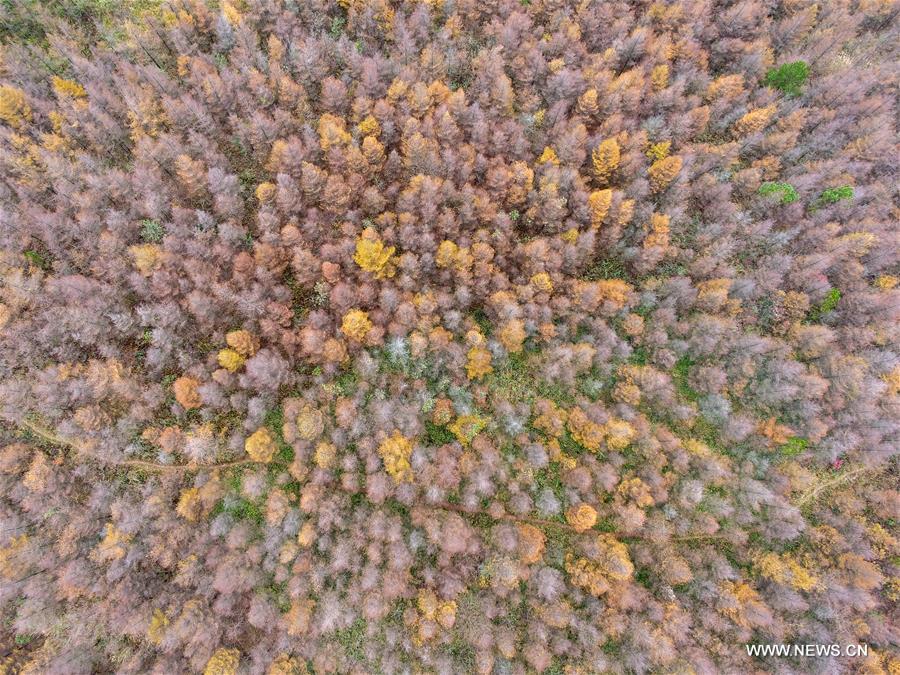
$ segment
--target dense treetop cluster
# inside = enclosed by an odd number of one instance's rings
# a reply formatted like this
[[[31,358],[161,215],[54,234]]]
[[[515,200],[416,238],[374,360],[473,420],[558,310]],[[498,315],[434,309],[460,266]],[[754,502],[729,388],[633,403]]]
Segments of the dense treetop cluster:
[[[137,7],[129,25],[103,3],[39,7],[24,0],[3,5],[0,87],[0,673],[566,673],[899,672],[900,253],[896,123],[898,32],[897,0],[582,0],[183,0]],[[867,658],[766,659],[747,656],[745,642],[869,644]]]

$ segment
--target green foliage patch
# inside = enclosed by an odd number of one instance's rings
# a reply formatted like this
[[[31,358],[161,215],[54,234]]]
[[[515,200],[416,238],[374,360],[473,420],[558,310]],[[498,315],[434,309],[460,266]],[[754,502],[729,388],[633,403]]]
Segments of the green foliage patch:
[[[827,189],[822,192],[820,199],[824,204],[834,204],[840,201],[852,199],[854,196],[854,191],[852,187],[848,185],[844,185]]]
[[[783,456],[788,457],[793,457],[798,455],[805,451],[809,444],[808,438],[798,437],[793,437],[780,446],[780,451]]]
[[[765,84],[791,96],[798,96],[801,92],[801,88],[806,82],[808,78],[810,70],[806,62],[797,60],[771,69],[766,73],[764,80]]]
[[[148,243],[160,243],[162,240],[165,233],[164,227],[157,221],[150,219],[145,219],[141,221],[141,236],[142,240]]]
[[[47,257],[35,250],[29,249],[24,252],[24,257],[33,265],[43,270],[50,270],[50,263]]]
[[[837,306],[842,296],[841,290],[835,288],[831,288],[819,304],[810,309],[807,320],[811,322],[819,322],[827,314],[833,311]]]
[[[787,182],[766,182],[761,185],[757,193],[763,196],[777,196],[782,205],[793,203],[798,200],[798,194],[795,188]]]
[[[425,420],[425,444],[434,447],[438,447],[452,442],[456,440],[455,436],[444,426],[440,426],[435,424],[429,420]]]
[[[259,526],[264,522],[264,513],[262,507],[258,504],[242,497],[237,497],[233,495],[229,495],[224,498],[212,512],[213,518],[220,513],[225,513],[239,521],[247,521]]]
[[[616,258],[604,258],[593,263],[581,277],[587,281],[594,281],[614,279],[628,279],[629,275],[623,261]]]
[[[677,393],[683,398],[689,401],[696,401],[700,397],[699,393],[688,384],[688,379],[691,369],[695,364],[694,360],[685,355],[677,361],[672,370],[672,376]]]

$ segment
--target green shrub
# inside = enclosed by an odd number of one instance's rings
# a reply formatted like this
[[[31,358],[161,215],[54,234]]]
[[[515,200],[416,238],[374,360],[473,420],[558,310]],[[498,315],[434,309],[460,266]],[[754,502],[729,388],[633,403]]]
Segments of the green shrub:
[[[833,287],[827,294],[825,298],[820,305],[820,311],[823,313],[829,312],[835,309],[842,296],[841,291]]]
[[[42,254],[34,250],[26,250],[24,253],[25,258],[33,265],[41,269],[46,270],[50,270],[50,263]]]
[[[342,17],[333,17],[329,33],[332,38],[336,40],[340,37],[344,30],[346,23],[346,19]]]
[[[821,201],[828,204],[833,204],[839,201],[853,198],[854,194],[853,188],[848,185],[841,186],[824,190],[820,197]]]
[[[809,315],[809,320],[815,322],[820,320],[822,316],[834,310],[842,297],[841,290],[832,287],[828,292],[822,301],[816,306],[811,309]]]
[[[763,196],[769,196],[774,195],[778,196],[781,204],[790,204],[798,200],[798,194],[795,188],[788,183],[782,182],[766,182],[760,186],[758,193]]]
[[[806,438],[800,437],[792,437],[785,442],[780,449],[783,456],[792,457],[801,454],[808,446],[809,442]]]
[[[800,94],[801,87],[807,80],[809,73],[809,67],[807,63],[803,61],[790,62],[768,71],[764,79],[765,84],[781,91],[788,95],[795,96]]]
[[[159,222],[150,219],[146,219],[141,221],[142,226],[141,231],[141,238],[148,243],[160,243],[164,235],[164,228]]]
[[[451,432],[443,426],[439,426],[430,421],[426,420],[425,422],[427,445],[434,447],[439,447],[446,444],[451,443],[456,439],[452,432]]]

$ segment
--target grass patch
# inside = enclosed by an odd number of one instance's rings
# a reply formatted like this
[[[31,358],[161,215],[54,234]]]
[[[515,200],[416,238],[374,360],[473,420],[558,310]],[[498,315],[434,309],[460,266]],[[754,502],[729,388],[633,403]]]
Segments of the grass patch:
[[[553,657],[550,664],[542,673],[542,675],[564,675],[565,671],[565,661],[559,657]]]
[[[549,399],[562,406],[567,406],[573,403],[575,398],[568,386],[560,383],[548,382],[537,376],[533,373],[533,356],[538,352],[526,350],[516,354],[510,354],[506,360],[495,367],[494,372],[486,377],[485,382],[488,386],[504,396],[508,400],[515,403],[522,402],[532,403],[539,398]]]
[[[457,637],[452,640],[445,648],[445,652],[459,668],[459,672],[476,672],[476,659],[474,647],[462,639]]]
[[[676,276],[683,276],[687,274],[687,267],[683,264],[676,261],[664,261],[656,267],[654,276],[666,278]]]
[[[226,513],[235,520],[240,521],[247,521],[253,523],[258,526],[261,526],[264,520],[264,515],[261,506],[242,497],[227,496],[213,510],[211,515],[214,517],[222,513]]]
[[[334,381],[333,384],[336,395],[341,396],[349,396],[358,388],[359,378],[355,370],[351,369],[340,373]]]
[[[489,387],[500,390],[512,401],[533,400],[534,394],[529,381],[533,379],[524,353],[510,354],[505,361],[495,367],[493,372],[487,376],[486,381]]]
[[[523,629],[527,624],[529,611],[527,598],[528,596],[525,582],[520,580],[519,587],[521,595],[521,599],[519,603],[509,609],[503,617],[498,620],[505,625],[514,629]]]
[[[281,489],[285,492],[289,494],[293,494],[299,496],[303,486],[303,483],[293,480],[282,485]]]
[[[651,589],[653,576],[650,568],[644,567],[637,570],[634,575],[636,582],[648,589]]]
[[[32,249],[24,251],[24,257],[33,265],[45,271],[50,270],[50,263],[49,259],[37,251]]]
[[[291,603],[287,591],[287,582],[275,583],[274,580],[261,589],[262,593],[270,598],[282,614],[286,613],[290,609]]]
[[[728,494],[726,490],[723,486],[713,485],[707,485],[705,489],[707,494],[712,495],[719,497],[724,497]]]
[[[274,462],[285,464],[290,464],[293,460],[295,455],[294,450],[290,447],[282,444],[278,451],[274,457]]]
[[[598,520],[597,524],[592,528],[603,533],[615,533],[617,529],[614,519],[608,516]]]
[[[614,258],[609,258],[600,260],[591,265],[581,278],[587,281],[595,281],[613,279],[627,279],[629,275],[622,261]]]
[[[559,439],[560,447],[562,451],[568,455],[577,456],[589,451],[586,448],[573,439],[570,433],[566,430]]]
[[[285,276],[283,283],[290,290],[291,296],[291,307],[293,312],[294,326],[297,327],[301,324],[308,314],[311,308],[317,305],[316,296],[316,290],[314,286],[305,286],[296,280],[292,273],[288,272]]]
[[[217,350],[219,346],[217,344],[207,337],[204,337],[196,343],[196,348],[199,353],[205,355]]]
[[[158,14],[162,0],[69,0],[65,2],[45,3],[38,0],[1,0],[0,5],[6,17],[0,25],[0,43],[21,42],[46,49],[50,48],[47,28],[42,20],[41,8],[45,9],[49,15],[66,20],[73,26],[77,26],[81,31],[72,38],[85,56],[89,55],[90,44],[94,41],[111,41],[124,37],[123,26],[133,19],[139,19],[148,14]]]
[[[721,443],[718,428],[709,422],[703,419],[698,417],[695,421],[690,434],[695,438],[704,442],[707,446],[716,451],[723,454],[729,454]]]
[[[280,405],[266,412],[263,424],[272,434],[275,439],[278,446],[274,461],[279,464],[288,464],[292,462],[295,454],[293,448],[285,442],[283,435],[284,415]]]
[[[403,523],[409,524],[410,520],[410,515],[409,508],[403,503],[391,498],[384,501],[383,506],[390,514],[400,517],[405,522]]]
[[[483,531],[489,530],[494,526],[495,522],[494,518],[486,513],[481,512],[477,513],[471,514],[468,517],[473,527]],[[481,504],[481,509],[486,509],[490,501],[486,499]]]
[[[618,657],[621,652],[622,647],[620,642],[612,639],[608,639],[601,647],[602,651],[608,656],[613,657]]]
[[[233,410],[221,413],[214,416],[210,421],[211,426],[219,433],[226,434],[237,430],[242,424],[244,419],[242,415],[239,411]]]
[[[483,309],[479,308],[472,312],[471,317],[472,319],[478,326],[483,335],[487,337],[491,335],[493,331],[493,327],[487,315]]]
[[[249,469],[245,464],[244,466],[231,467],[225,474],[223,482],[226,487],[232,492],[239,494],[244,473]]]
[[[366,659],[363,649],[363,643],[365,636],[365,628],[366,626],[364,618],[358,618],[348,627],[335,631],[335,636],[338,643],[344,651],[348,658],[357,663],[364,663]]]
[[[642,366],[647,364],[649,357],[648,351],[644,347],[640,346],[633,349],[628,359],[628,363],[635,365],[640,365]]]
[[[676,390],[679,396],[689,401],[697,401],[700,397],[699,393],[688,384],[688,379],[691,368],[697,363],[688,356],[682,356],[675,364],[672,370],[672,376]]]
[[[560,467],[557,462],[550,462],[547,466],[542,468],[536,472],[534,477],[536,491],[541,492],[547,489],[551,490],[556,497],[561,501],[564,493],[564,488],[561,480]],[[563,523],[563,516],[558,514],[554,518]]]

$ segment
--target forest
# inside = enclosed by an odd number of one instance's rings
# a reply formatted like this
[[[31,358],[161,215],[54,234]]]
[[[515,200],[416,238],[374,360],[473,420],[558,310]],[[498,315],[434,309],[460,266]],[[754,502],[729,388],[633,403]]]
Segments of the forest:
[[[0,674],[419,675],[846,673],[900,675],[900,117],[900,0],[0,0]],[[750,653],[759,644],[866,645],[864,655],[776,656]]]

